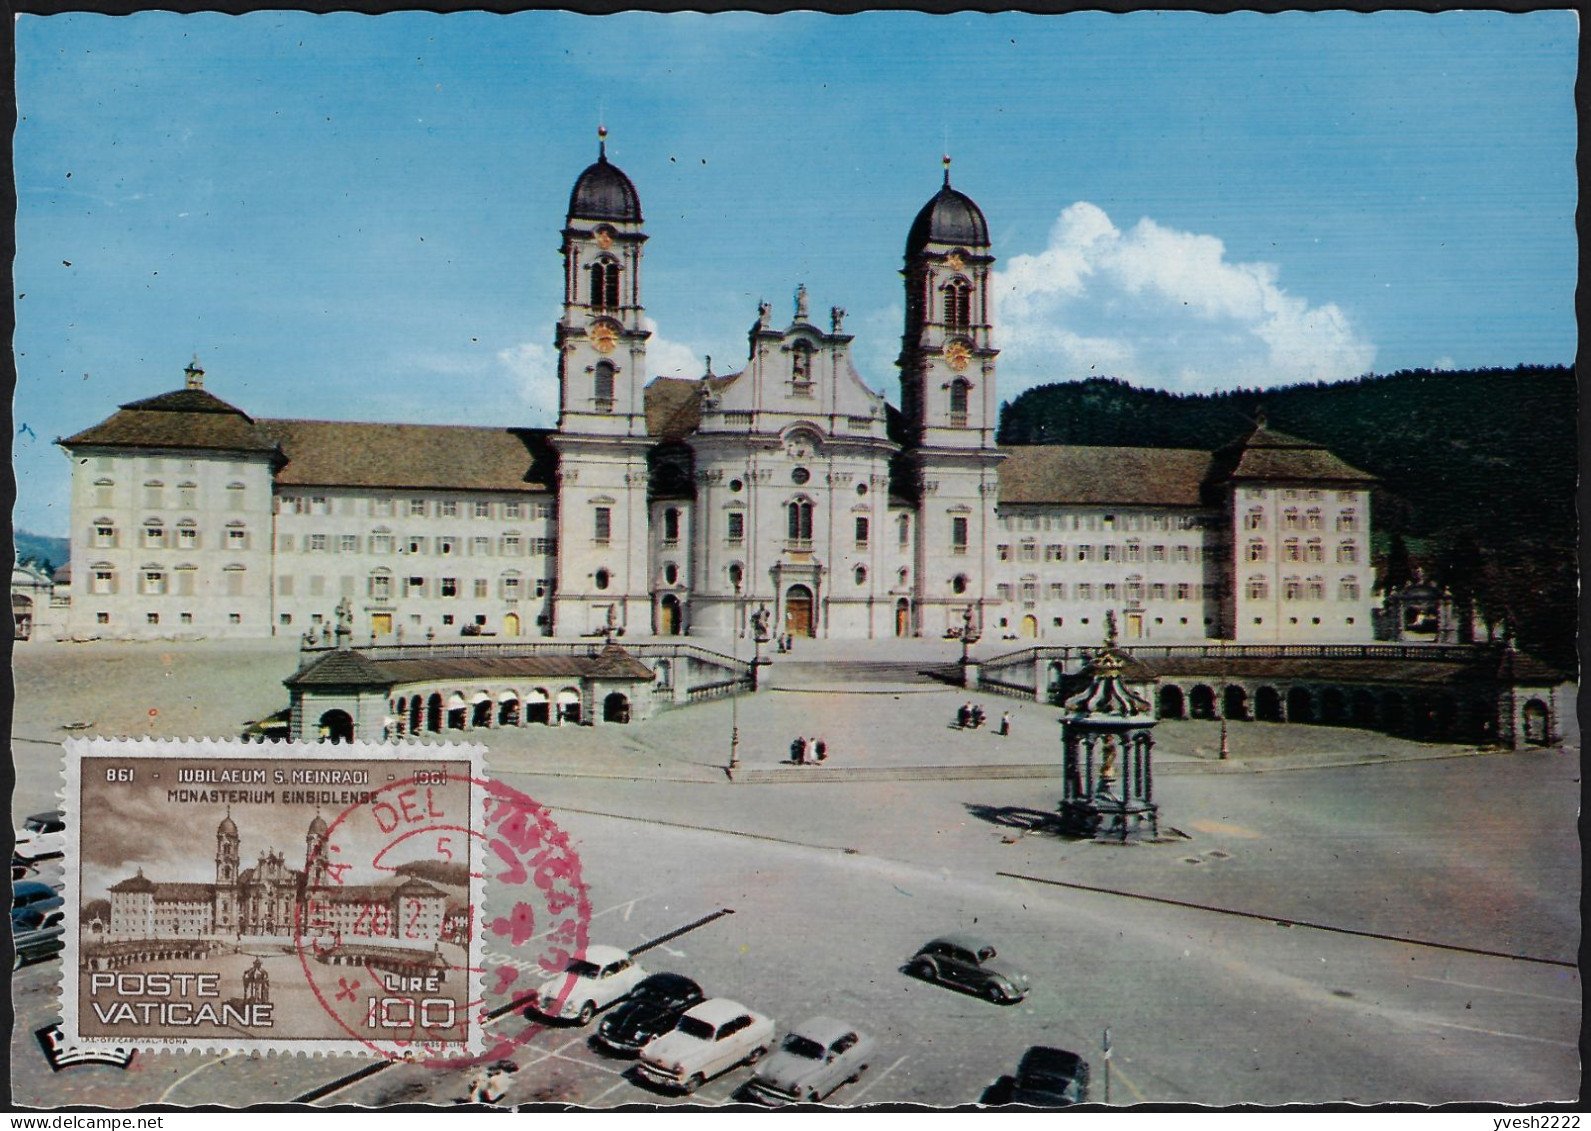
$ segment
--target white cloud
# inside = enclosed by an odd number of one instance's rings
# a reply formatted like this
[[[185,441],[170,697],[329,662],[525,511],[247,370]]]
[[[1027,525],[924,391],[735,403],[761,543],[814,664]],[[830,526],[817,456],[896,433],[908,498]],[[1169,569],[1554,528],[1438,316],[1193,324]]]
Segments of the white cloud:
[[[534,412],[534,418],[525,422],[531,427],[551,427],[556,424],[559,402],[556,355],[552,346],[539,342],[525,342],[500,350],[497,355],[498,360],[515,378],[520,400]]]
[[[1082,201],[1061,212],[1042,253],[1013,257],[995,276],[997,344],[1002,347],[1001,380],[1003,396],[1040,383],[1097,375],[1121,377],[1138,383],[1192,391],[1358,376],[1372,367],[1376,348],[1356,331],[1344,310],[1332,303],[1316,305],[1281,288],[1275,264],[1230,262],[1220,238],[1167,228],[1147,218],[1122,232],[1098,206]]]

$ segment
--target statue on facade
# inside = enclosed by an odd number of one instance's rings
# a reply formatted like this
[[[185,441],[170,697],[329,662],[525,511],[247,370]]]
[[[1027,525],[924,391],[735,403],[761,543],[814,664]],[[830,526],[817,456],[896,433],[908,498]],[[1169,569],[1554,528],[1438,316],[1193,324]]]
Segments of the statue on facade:
[[[767,642],[770,638],[770,613],[766,605],[762,603],[752,616],[752,623],[755,641],[759,643]]]
[[[771,322],[772,304],[765,301],[760,301],[758,307],[758,319],[759,327],[763,328],[767,328]]]
[[[797,285],[795,319],[798,322],[804,322],[809,318],[807,290],[804,284]]]
[[[831,332],[836,335],[840,333],[842,329],[843,321],[847,313],[845,309],[838,306],[833,306],[830,311],[831,317]]]
[[[335,612],[338,632],[351,631],[353,620],[352,602],[347,597],[343,597],[336,607]]]

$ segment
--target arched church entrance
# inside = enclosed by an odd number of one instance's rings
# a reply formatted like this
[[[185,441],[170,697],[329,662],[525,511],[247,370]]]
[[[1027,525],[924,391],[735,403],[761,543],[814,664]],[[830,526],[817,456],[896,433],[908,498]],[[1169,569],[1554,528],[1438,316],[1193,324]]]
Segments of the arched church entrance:
[[[897,600],[895,612],[895,636],[900,637],[910,636],[910,603],[905,597]]]
[[[785,632],[792,636],[813,637],[815,628],[815,613],[812,591],[804,585],[797,584],[790,587],[785,596]]]
[[[1024,616],[1021,621],[1019,630],[1022,638],[1033,639],[1038,636],[1038,622],[1036,616],[1030,614]]]
[[[504,635],[508,637],[516,637],[520,635],[521,627],[520,617],[517,613],[509,612],[504,619]]]

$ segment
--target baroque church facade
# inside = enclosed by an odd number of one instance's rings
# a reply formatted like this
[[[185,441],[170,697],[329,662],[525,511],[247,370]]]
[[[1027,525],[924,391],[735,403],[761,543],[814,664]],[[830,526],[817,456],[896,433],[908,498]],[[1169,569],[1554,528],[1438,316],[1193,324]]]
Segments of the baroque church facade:
[[[575,180],[562,232],[563,304],[554,332],[561,397],[554,430],[257,419],[208,392],[196,361],[183,388],[136,402],[61,443],[73,460],[71,636],[135,638],[329,633],[339,608],[356,644],[466,637],[730,635],[765,607],[775,632],[827,638],[942,637],[969,625],[982,637],[1093,644],[1113,612],[1127,640],[1371,641],[1370,488],[1374,480],[1315,444],[1265,427],[1209,450],[998,445],[997,338],[989,301],[994,252],[983,211],[945,178],[907,230],[898,407],[856,372],[841,307],[814,315],[803,287],[782,328],[768,303],[758,307],[741,370],[694,380],[649,376],[643,298],[644,220],[636,186],[604,153]]]

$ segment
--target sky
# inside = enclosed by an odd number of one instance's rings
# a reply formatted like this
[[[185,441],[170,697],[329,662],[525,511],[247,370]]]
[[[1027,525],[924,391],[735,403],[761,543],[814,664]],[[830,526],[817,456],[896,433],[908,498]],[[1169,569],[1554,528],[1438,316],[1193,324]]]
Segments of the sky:
[[[558,402],[552,343],[563,283],[558,249],[571,187],[608,128],[608,155],[637,185],[649,235],[643,278],[652,374],[691,377],[740,369],[760,300],[786,325],[801,283],[815,312],[842,305],[861,377],[897,404],[904,240],[914,215],[938,190],[948,152],[952,181],[985,211],[993,241],[999,398],[1045,383],[1103,375],[1180,392],[1273,386],[1399,370],[1574,361],[1576,14],[1416,13],[749,14],[248,14],[17,17],[15,527],[58,536],[69,530],[68,460],[53,442],[106,418],[121,404],[181,386],[183,367],[197,355],[209,390],[254,416],[552,427]]]

